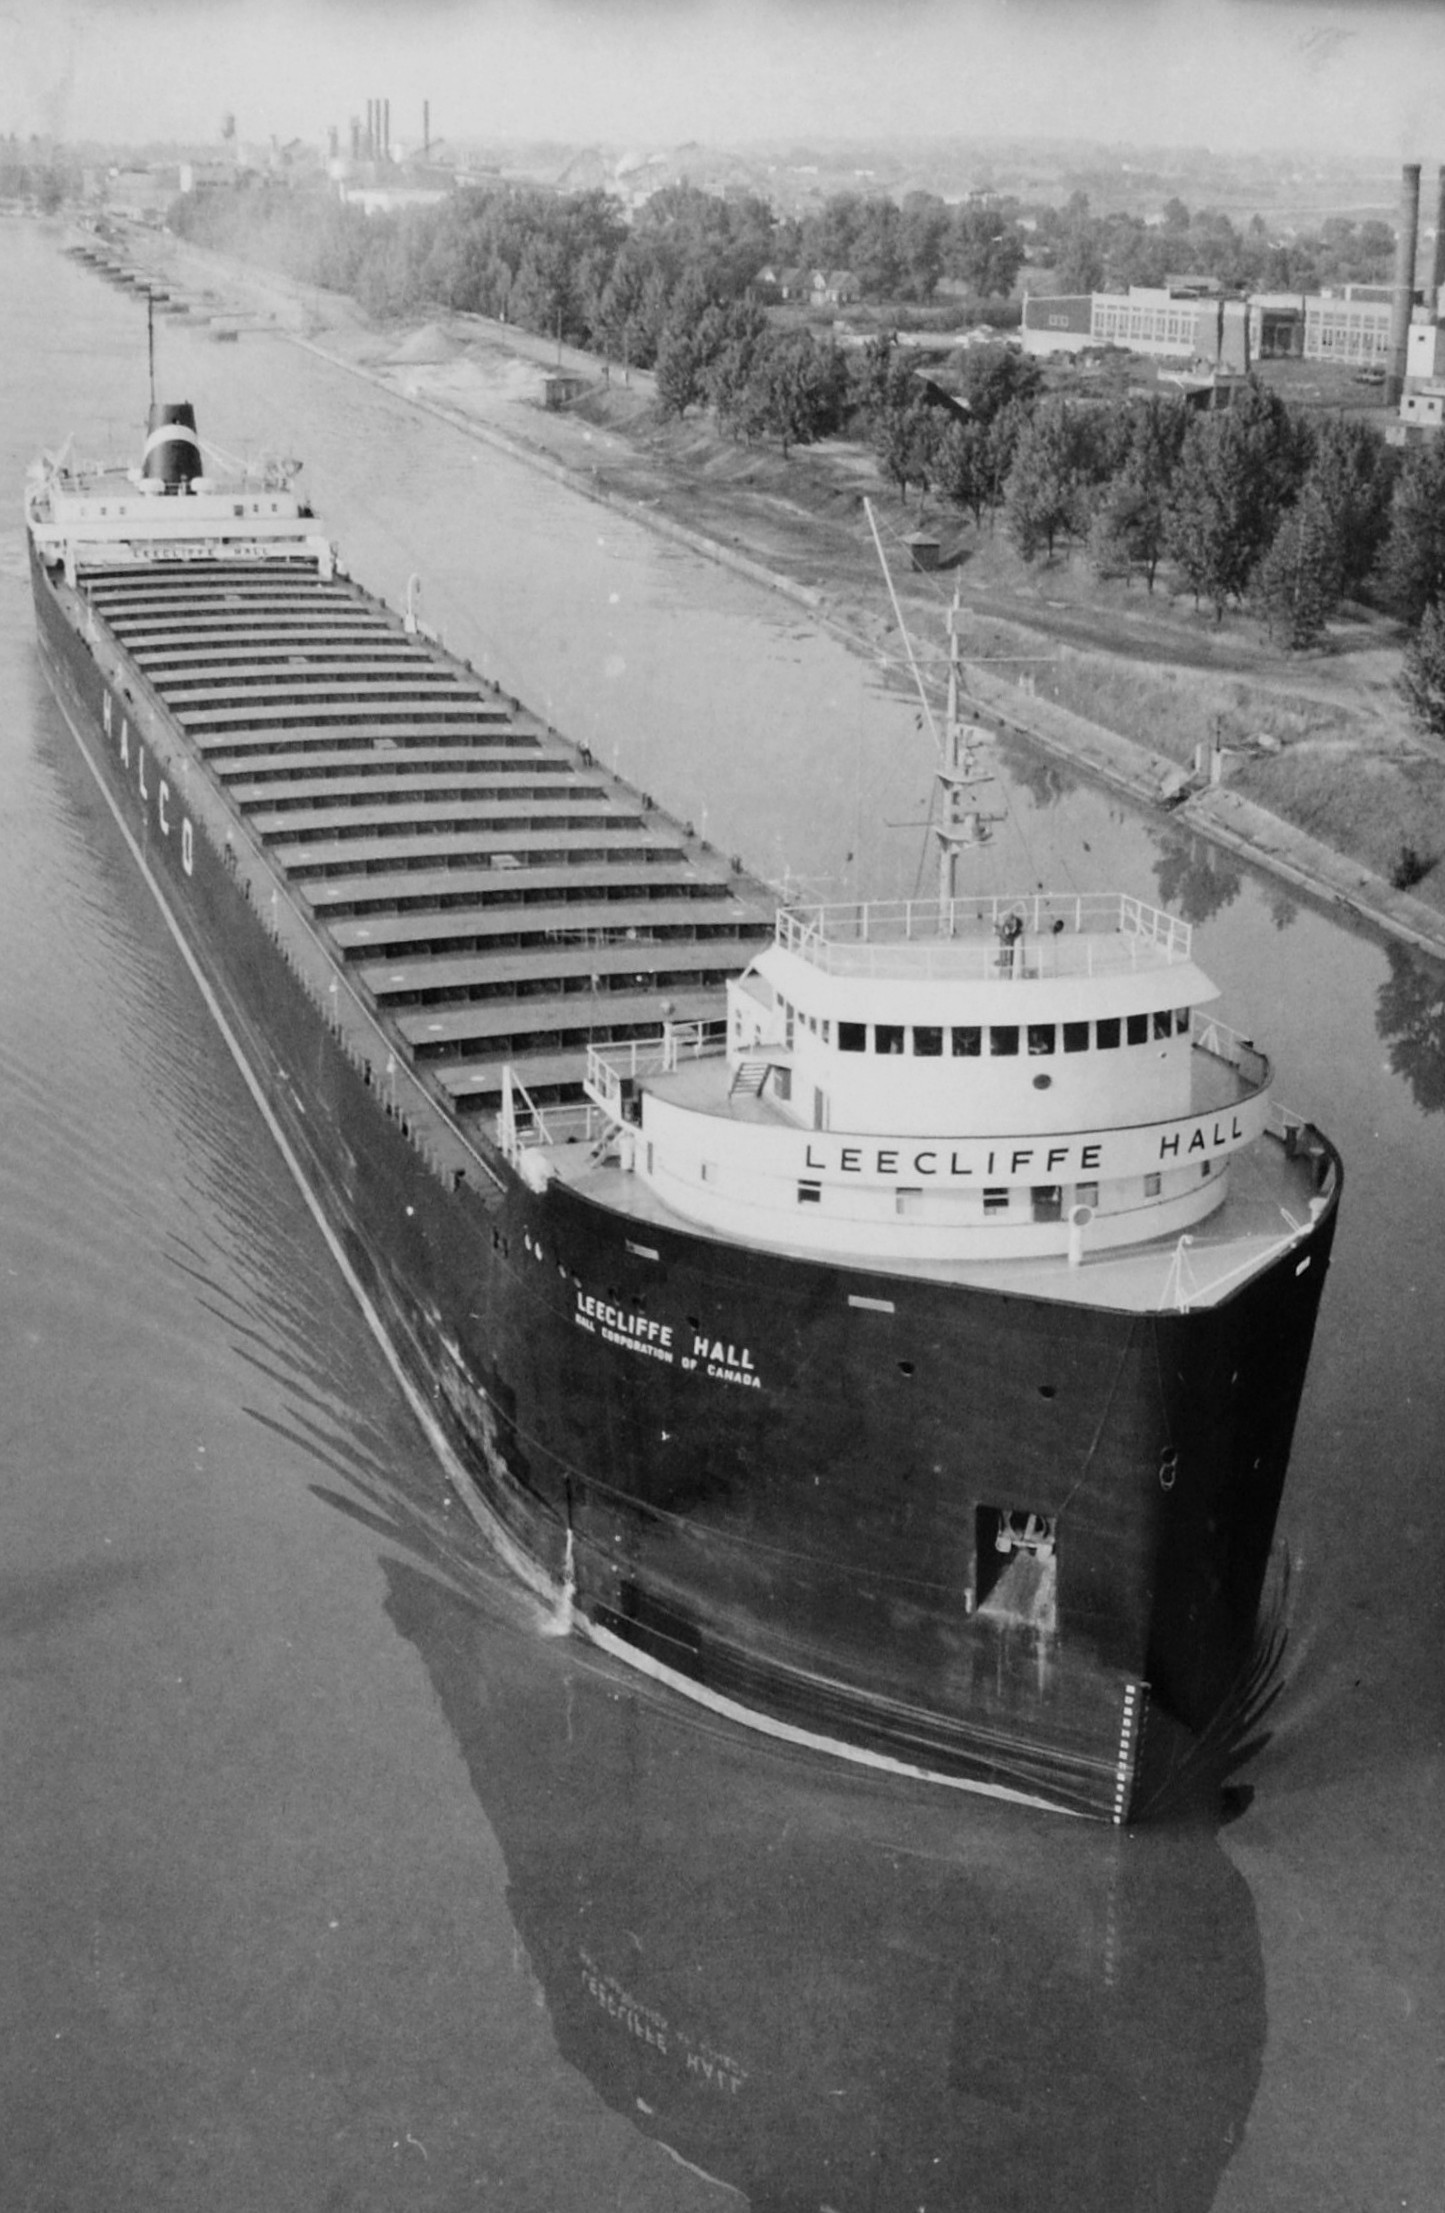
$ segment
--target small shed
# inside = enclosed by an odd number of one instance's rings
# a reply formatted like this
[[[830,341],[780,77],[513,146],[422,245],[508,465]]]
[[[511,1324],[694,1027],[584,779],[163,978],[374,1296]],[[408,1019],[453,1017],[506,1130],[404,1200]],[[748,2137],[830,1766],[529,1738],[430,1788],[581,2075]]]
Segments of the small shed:
[[[558,410],[571,404],[586,390],[588,381],[585,376],[572,372],[555,371],[547,373],[543,380],[544,406],[551,410]]]
[[[935,536],[920,530],[906,536],[903,542],[910,552],[912,566],[915,571],[931,572],[938,568],[941,554],[941,541]]]

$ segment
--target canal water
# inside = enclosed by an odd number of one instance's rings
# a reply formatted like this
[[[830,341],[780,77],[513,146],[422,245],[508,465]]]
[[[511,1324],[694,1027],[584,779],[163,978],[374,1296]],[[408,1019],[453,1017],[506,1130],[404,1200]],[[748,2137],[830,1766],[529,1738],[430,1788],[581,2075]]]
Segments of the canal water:
[[[1000,887],[1132,888],[1185,914],[1231,1018],[1275,1055],[1281,1098],[1325,1124],[1347,1159],[1346,1200],[1285,1502],[1288,1640],[1283,1684],[1230,1823],[1115,1833],[831,1769],[734,1732],[556,1637],[488,1556],[365,1331],[76,755],[37,669],[17,507],[25,465],[43,445],[131,451],[148,399],[141,310],[62,258],[56,235],[1,223],[0,473],[14,503],[0,545],[0,1634],[4,1854],[0,1854],[0,2204],[33,2213],[316,2213],[317,2208],[653,2213],[954,2213],[1326,2213],[1438,2207],[1445,2168],[1441,1437],[1445,1424],[1445,978],[1015,748],[999,763],[1010,812],[989,858]],[[709,836],[794,891],[900,896],[924,885],[931,740],[893,673],[816,634],[794,610],[281,340],[249,334],[233,347],[163,324],[159,379],[222,448],[304,452],[311,490],[354,571],[396,600],[419,573],[425,616],[488,671]]]

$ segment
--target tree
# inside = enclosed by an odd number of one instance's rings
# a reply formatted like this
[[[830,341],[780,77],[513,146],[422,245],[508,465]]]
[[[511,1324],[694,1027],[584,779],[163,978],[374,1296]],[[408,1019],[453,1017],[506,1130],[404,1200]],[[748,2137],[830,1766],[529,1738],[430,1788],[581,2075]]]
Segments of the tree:
[[[648,288],[657,271],[649,255],[630,239],[617,255],[590,308],[593,343],[610,359],[618,359],[628,365],[648,366],[655,355],[657,332],[654,323],[654,301]]]
[[[1030,406],[1042,388],[1043,374],[1039,361],[1003,344],[970,347],[963,353],[957,374],[958,396],[966,403],[974,420],[989,423],[1013,401]]]
[[[1407,450],[1394,491],[1388,540],[1383,560],[1384,582],[1393,604],[1406,622],[1419,623],[1426,609],[1445,598],[1445,439],[1433,438]]]
[[[1437,601],[1424,607],[1418,627],[1406,646],[1398,687],[1417,730],[1435,738],[1445,738],[1445,614]]]
[[[697,348],[704,363],[703,380],[706,394],[717,416],[719,427],[750,442],[764,427],[759,393],[755,390],[758,358],[768,340],[769,328],[765,311],[753,300],[740,300],[706,310],[697,330]]]
[[[942,199],[931,193],[918,191],[907,194],[902,204],[901,243],[904,267],[904,284],[909,297],[922,302],[931,300],[944,268],[946,250],[952,226],[950,213]]]
[[[1304,491],[1319,499],[1334,539],[1342,594],[1357,590],[1374,568],[1389,531],[1391,501],[1397,469],[1396,455],[1371,425],[1361,420],[1327,419],[1316,430],[1314,458]]]
[[[989,489],[988,504],[991,512],[1002,506],[1020,444],[1031,418],[1029,409],[1021,402],[1012,400],[985,427],[985,464]]]
[[[865,431],[869,431],[878,416],[904,408],[913,397],[917,387],[912,367],[899,352],[894,334],[885,332],[870,340],[850,359],[850,397],[852,409],[863,417]]]
[[[883,472],[899,485],[901,500],[906,501],[908,483],[915,482],[926,492],[931,475],[937,430],[934,415],[919,391],[901,406],[881,412],[875,419],[869,439]]]
[[[1008,480],[1006,503],[1008,531],[1024,561],[1032,561],[1042,548],[1052,561],[1058,537],[1083,534],[1088,518],[1088,487],[1092,479],[1094,447],[1090,427],[1078,409],[1059,401],[1038,407],[1023,429]]]
[[[1077,191],[1071,194],[1061,217],[1053,250],[1053,277],[1058,290],[1065,294],[1091,293],[1102,285],[1105,271],[1101,224],[1090,215],[1088,195]]]
[[[750,194],[734,199],[710,194],[684,179],[661,188],[639,208],[633,234],[643,250],[665,250],[675,282],[688,271],[715,300],[740,298],[773,254],[773,220],[766,202]]]
[[[704,363],[693,331],[685,327],[668,327],[658,351],[655,370],[657,402],[662,415],[683,417],[689,407],[705,398]]]
[[[865,201],[863,218],[857,229],[850,266],[859,286],[860,296],[878,300],[897,299],[904,287],[906,253],[902,219],[897,205],[884,197]]]
[[[946,422],[936,442],[933,460],[933,479],[938,492],[952,504],[968,511],[979,528],[985,511],[992,503],[995,489],[989,451],[988,426],[976,420],[961,421],[955,418]]]
[[[1142,571],[1152,594],[1158,562],[1163,550],[1164,529],[1161,508],[1134,480],[1123,474],[1110,486],[1096,509],[1090,529],[1089,549],[1092,565],[1101,576],[1122,576],[1127,579]]]
[[[1166,544],[1196,595],[1212,602],[1218,620],[1230,599],[1243,599],[1256,566],[1275,536],[1283,509],[1296,495],[1310,461],[1311,445],[1308,431],[1281,399],[1251,376],[1235,405],[1223,412],[1194,416],[1186,430],[1170,502]]]
[[[1155,397],[1132,418],[1128,451],[1096,514],[1093,539],[1096,564],[1107,570],[1121,568],[1126,575],[1141,570],[1152,595],[1158,565],[1167,545],[1171,490],[1189,419],[1180,403]]]
[[[779,439],[784,456],[792,444],[809,444],[836,425],[847,371],[836,347],[821,347],[807,329],[773,336],[757,350],[751,381],[752,397],[761,426]]]
[[[1271,634],[1296,651],[1318,643],[1340,597],[1342,574],[1336,530],[1322,494],[1308,485],[1295,504],[1283,513],[1274,539],[1257,566],[1251,585],[1251,596],[1264,615]]]
[[[945,273],[965,283],[976,297],[983,299],[1004,299],[1010,294],[1024,260],[1024,239],[1016,224],[1006,219],[999,210],[986,206],[968,206],[956,210],[945,250]]]

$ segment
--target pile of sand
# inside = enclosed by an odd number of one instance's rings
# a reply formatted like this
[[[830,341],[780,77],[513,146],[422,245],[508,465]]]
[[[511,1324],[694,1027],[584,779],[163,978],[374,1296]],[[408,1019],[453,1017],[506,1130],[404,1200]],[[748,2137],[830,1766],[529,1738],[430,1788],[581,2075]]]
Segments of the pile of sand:
[[[442,362],[453,358],[459,350],[456,343],[442,326],[434,322],[424,325],[408,335],[388,358],[392,363],[411,365]]]

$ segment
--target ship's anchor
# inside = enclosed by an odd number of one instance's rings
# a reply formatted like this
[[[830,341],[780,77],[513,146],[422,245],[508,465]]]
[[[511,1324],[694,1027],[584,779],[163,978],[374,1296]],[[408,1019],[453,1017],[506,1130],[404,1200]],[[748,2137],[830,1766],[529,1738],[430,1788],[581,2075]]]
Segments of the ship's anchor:
[[[1051,1518],[1034,1512],[1010,1512],[1001,1516],[995,1539],[995,1548],[1006,1555],[1024,1549],[1038,1557],[1052,1557],[1055,1539],[1054,1524]]]

